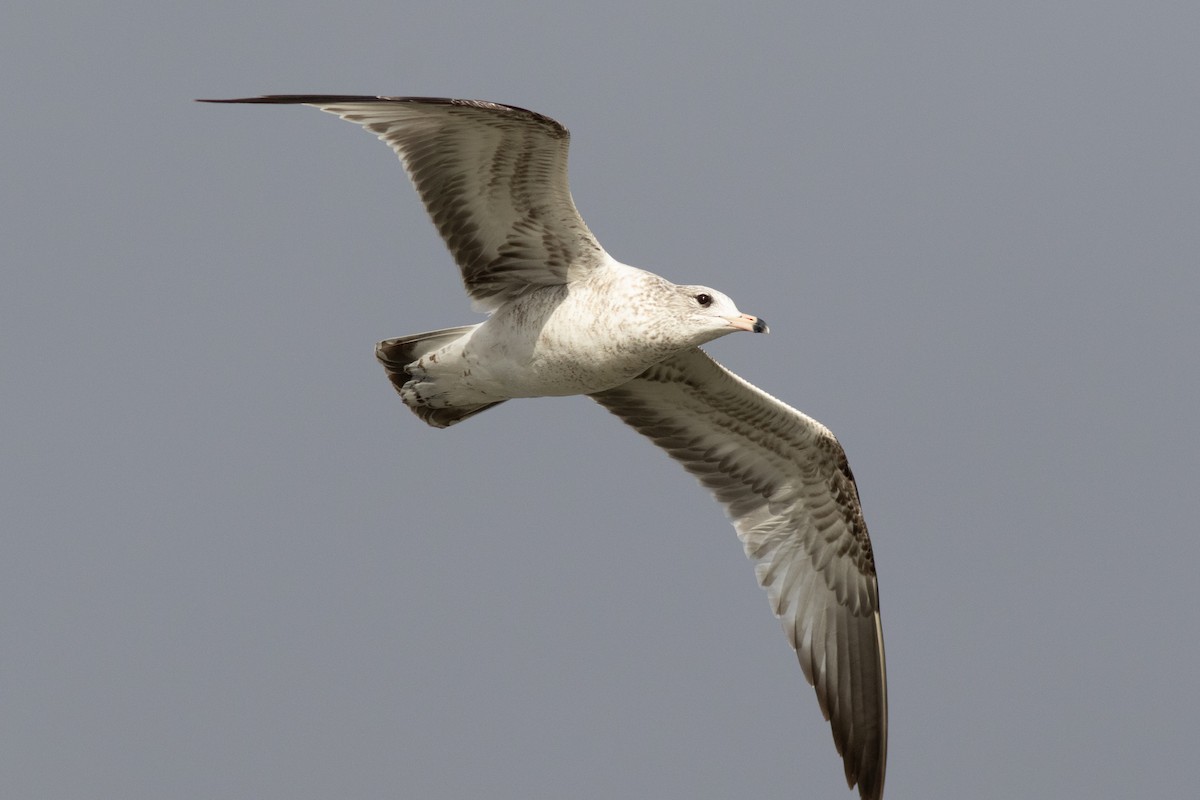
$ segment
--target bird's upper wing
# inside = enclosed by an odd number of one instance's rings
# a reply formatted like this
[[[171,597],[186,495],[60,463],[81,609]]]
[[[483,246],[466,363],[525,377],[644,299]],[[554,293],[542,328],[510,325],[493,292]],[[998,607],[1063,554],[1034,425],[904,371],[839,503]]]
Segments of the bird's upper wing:
[[[525,109],[483,101],[436,98],[317,95],[276,95],[205,102],[307,104],[361,125],[391,146],[399,155],[436,226],[461,269],[464,285],[478,308],[492,309],[536,286],[568,283],[608,258],[576,210],[569,190],[567,169],[569,132],[553,119]]]
[[[827,428],[724,369],[699,349],[690,349],[652,367],[626,384],[591,396],[665,450],[706,486],[724,504],[793,647],[833,732],[849,784],[858,784],[862,798],[880,798],[884,784],[887,736],[886,674],[874,559],[856,487],[841,446]]]

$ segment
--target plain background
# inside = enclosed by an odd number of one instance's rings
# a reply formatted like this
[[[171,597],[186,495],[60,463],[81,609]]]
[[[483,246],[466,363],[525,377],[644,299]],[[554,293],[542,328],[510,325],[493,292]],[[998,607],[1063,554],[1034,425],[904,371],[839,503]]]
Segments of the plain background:
[[[425,427],[400,404],[371,353],[377,339],[475,321],[450,260],[389,150],[355,127],[307,108],[204,106],[191,99],[288,92],[448,95],[515,103],[556,117],[573,130],[572,185],[583,216],[612,255],[680,282],[713,284],[771,323],[771,337],[731,336],[708,347],[726,366],[829,425],[841,438],[857,476],[877,555],[890,677],[889,798],[1184,797],[1194,792],[1200,620],[1196,587],[1200,277],[1200,11],[1194,3],[285,3],[17,2],[0,11],[0,203],[3,536],[0,540],[0,795],[9,798],[625,798],[849,797],[827,727],[720,508],[665,456],[585,398],[515,401],[448,432]]]

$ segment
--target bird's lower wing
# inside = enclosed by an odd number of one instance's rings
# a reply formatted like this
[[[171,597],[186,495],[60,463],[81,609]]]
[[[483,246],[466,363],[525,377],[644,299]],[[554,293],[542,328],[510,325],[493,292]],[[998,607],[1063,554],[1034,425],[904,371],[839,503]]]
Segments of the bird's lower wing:
[[[697,348],[657,364],[626,384],[591,396],[599,403],[660,446],[706,486],[726,508],[789,639],[830,723],[849,785],[858,785],[862,798],[881,798],[886,764],[887,730],[886,675],[874,559],[855,484],[842,448],[828,429],[726,370]]]

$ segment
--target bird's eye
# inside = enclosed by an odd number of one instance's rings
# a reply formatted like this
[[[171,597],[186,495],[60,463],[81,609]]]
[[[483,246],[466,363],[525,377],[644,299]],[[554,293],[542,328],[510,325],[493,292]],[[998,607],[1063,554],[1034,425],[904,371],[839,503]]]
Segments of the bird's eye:
[[[699,293],[694,298],[700,306],[707,307],[711,304],[713,299],[712,296],[706,293]]]

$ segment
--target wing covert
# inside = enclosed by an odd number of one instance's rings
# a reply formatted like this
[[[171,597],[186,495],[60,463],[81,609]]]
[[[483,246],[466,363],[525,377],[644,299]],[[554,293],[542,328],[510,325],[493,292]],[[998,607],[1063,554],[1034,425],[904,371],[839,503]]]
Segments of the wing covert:
[[[862,798],[881,798],[886,764],[887,724],[886,677],[874,559],[855,484],[842,448],[827,428],[724,369],[699,349],[691,349],[659,363],[628,383],[591,397],[660,446],[706,486],[725,507],[776,613],[828,720],[850,785],[858,784]]]
[[[326,95],[273,95],[260,97],[206,102],[305,104],[359,124],[388,144],[399,156],[432,219],[459,266],[466,289],[477,307],[490,311],[532,287],[568,283],[608,258],[576,210],[569,188],[567,167],[569,132],[552,118],[525,109],[483,101],[440,98]]]

